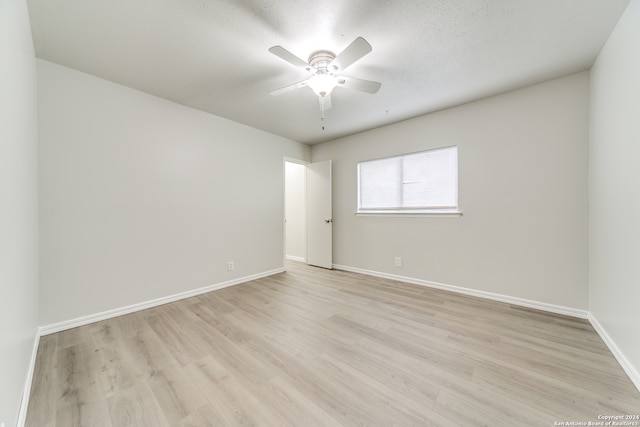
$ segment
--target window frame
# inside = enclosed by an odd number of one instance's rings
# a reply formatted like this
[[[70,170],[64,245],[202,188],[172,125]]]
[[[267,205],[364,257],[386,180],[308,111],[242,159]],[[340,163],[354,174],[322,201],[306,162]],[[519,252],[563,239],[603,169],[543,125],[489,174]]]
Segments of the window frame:
[[[451,145],[449,146],[437,147],[424,150],[379,158],[360,161],[356,163],[356,195],[357,195],[355,216],[389,216],[418,217],[427,216],[458,217],[462,215],[460,208],[459,193],[459,149],[457,145]],[[456,179],[455,192],[456,206],[438,207],[426,207],[420,208],[414,207],[362,208],[361,205],[362,198],[361,191],[361,165],[370,162],[385,160],[398,159],[419,154],[442,150],[455,148],[456,156]]]

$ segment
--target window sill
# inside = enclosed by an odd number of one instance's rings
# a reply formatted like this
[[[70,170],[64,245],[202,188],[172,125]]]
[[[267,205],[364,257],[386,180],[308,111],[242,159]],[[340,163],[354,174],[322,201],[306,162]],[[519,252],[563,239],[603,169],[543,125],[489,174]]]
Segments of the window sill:
[[[365,216],[370,217],[370,216],[393,217],[459,217],[464,214],[460,211],[370,211],[368,212],[355,212],[354,214],[357,216]]]

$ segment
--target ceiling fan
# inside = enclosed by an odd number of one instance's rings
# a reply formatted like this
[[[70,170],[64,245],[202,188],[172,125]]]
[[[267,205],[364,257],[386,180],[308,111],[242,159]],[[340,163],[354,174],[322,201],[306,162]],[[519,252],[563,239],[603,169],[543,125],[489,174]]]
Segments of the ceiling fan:
[[[355,62],[373,50],[371,46],[363,37],[358,37],[337,56],[333,52],[326,50],[315,51],[309,57],[308,62],[301,59],[286,49],[280,46],[271,47],[269,51],[289,63],[297,67],[302,68],[312,74],[308,79],[268,92],[272,95],[278,95],[305,87],[310,87],[319,98],[322,119],[324,123],[324,110],[331,108],[331,91],[336,87],[342,87],[374,94],[380,89],[382,83],[349,77],[339,74]]]

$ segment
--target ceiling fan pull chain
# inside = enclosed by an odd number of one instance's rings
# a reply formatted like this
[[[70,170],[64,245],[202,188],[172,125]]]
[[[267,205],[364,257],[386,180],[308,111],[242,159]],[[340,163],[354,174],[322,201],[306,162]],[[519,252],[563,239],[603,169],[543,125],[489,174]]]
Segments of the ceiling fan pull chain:
[[[325,121],[325,117],[324,110],[325,112],[324,103],[324,97],[320,95],[321,116],[321,127],[323,131],[325,130],[325,126],[324,125]]]

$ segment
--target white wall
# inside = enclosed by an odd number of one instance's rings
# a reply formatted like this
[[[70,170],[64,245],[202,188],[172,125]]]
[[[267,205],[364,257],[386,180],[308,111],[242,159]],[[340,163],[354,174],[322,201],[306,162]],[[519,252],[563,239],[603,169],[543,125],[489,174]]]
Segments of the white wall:
[[[590,247],[589,262],[589,309],[609,337],[634,368],[636,385],[640,388],[640,283],[640,170],[639,163],[640,157],[640,0],[631,0],[627,8],[591,70],[591,113],[590,117],[589,182]]]
[[[334,159],[334,264],[456,286],[582,310],[587,310],[587,206],[588,72],[578,74],[398,123],[312,147],[312,161]],[[356,216],[356,162],[448,145],[459,146],[459,201],[464,215],[458,218],[424,217],[417,218]],[[403,257],[404,267],[394,268],[395,256]]]
[[[310,150],[307,146],[251,128],[42,60],[38,60],[38,96],[40,137],[41,289],[40,323],[48,325],[281,268],[283,260],[283,156],[308,160]],[[235,271],[227,272],[227,261],[235,261]]]
[[[306,167],[302,164],[291,162],[285,162],[285,197],[286,239],[286,257],[298,260],[306,260],[306,201],[305,197]]]
[[[0,1],[0,350],[0,423],[4,422],[8,426],[16,425],[38,325],[38,247],[37,164],[37,114],[36,91],[36,63],[25,1],[21,0]]]

